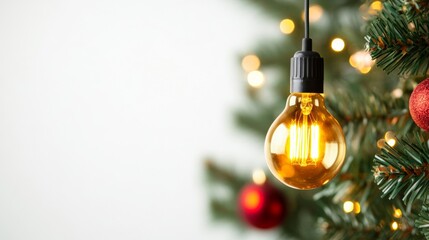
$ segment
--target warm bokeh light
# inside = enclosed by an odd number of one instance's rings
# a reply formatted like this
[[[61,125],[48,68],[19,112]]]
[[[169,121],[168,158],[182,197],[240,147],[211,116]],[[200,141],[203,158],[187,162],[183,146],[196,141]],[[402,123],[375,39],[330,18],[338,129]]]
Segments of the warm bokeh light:
[[[293,32],[295,28],[295,26],[294,22],[290,19],[283,19],[280,23],[280,28],[281,32],[285,34],[289,34]]]
[[[396,142],[396,140],[392,138],[392,139],[387,140],[387,142],[391,147],[395,146]]]
[[[347,201],[343,203],[343,210],[345,213],[349,213],[354,212],[355,214],[359,214],[361,210],[360,203],[358,202]]]
[[[408,25],[408,27],[410,31],[414,31],[415,29],[415,24],[412,22],[411,21]]]
[[[361,210],[360,203],[358,202],[354,202],[354,212],[355,214],[359,214]]]
[[[265,82],[265,78],[262,72],[260,71],[252,71],[248,73],[247,80],[249,85],[254,88],[259,88],[263,86]]]
[[[335,52],[339,52],[343,50],[345,47],[345,43],[343,39],[339,38],[334,38],[336,39],[333,39],[331,43],[331,47]]]
[[[396,143],[396,137],[394,132],[390,131],[389,131],[387,132],[386,132],[384,137],[386,142],[390,145],[388,146],[394,147]]]
[[[401,218],[402,216],[402,211],[400,209],[396,209],[395,207],[393,215],[395,218]]]
[[[374,66],[375,61],[373,61],[369,52],[361,50],[355,53],[350,56],[349,61],[350,65],[356,69],[363,74],[365,74],[369,72],[372,68],[373,64]]]
[[[386,141],[383,139],[379,139],[377,142],[377,147],[381,149],[382,148],[383,148]]]
[[[391,94],[393,96],[391,97],[397,98],[401,98],[403,95],[403,90],[399,88],[397,88],[393,90]]]
[[[248,72],[258,70],[260,66],[260,60],[257,56],[252,54],[253,55],[248,55],[243,58],[242,61],[242,68],[246,71]]]
[[[398,229],[399,225],[396,221],[393,221],[391,224],[391,228],[394,232],[395,231]]]
[[[343,208],[343,209],[345,213],[349,213],[353,212],[354,208],[354,203],[351,201],[346,201],[345,203],[344,201]]]
[[[359,69],[358,69],[362,74],[366,74],[369,73],[372,68],[370,67],[364,67]]]
[[[263,185],[264,184],[266,180],[266,176],[263,170],[261,169],[257,169],[253,171],[253,173],[252,178],[254,183],[259,185]]]
[[[323,8],[319,5],[315,4],[316,5],[311,5],[309,8],[309,22],[312,23],[316,22],[322,18],[324,12]],[[303,21],[305,18],[305,14],[303,11],[302,16]]]
[[[375,2],[371,3],[370,8],[371,10],[380,11],[383,9],[383,5],[382,5],[381,1],[373,1]]]

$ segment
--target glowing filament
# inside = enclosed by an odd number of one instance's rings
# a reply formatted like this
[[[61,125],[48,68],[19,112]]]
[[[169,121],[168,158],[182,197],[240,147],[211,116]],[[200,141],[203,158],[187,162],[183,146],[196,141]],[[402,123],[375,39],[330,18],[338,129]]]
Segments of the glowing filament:
[[[314,162],[315,161],[319,158],[319,126],[317,125],[312,125],[311,128],[311,158]]]
[[[289,156],[291,160],[292,164],[297,165],[303,166],[312,165],[316,165],[318,160],[320,157],[319,145],[320,135],[320,128],[318,125],[314,124],[309,125],[307,120],[308,116],[303,116],[303,120],[298,126],[296,122],[290,126],[290,133]]]

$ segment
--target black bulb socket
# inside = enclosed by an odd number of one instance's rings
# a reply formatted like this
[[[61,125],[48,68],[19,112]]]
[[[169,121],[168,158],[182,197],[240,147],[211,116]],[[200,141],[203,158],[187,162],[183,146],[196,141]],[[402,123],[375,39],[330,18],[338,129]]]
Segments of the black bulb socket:
[[[291,93],[297,92],[308,93],[323,93],[324,87],[324,63],[322,58],[319,53],[312,51],[311,43],[311,39],[307,38],[303,38],[303,50],[295,53],[291,60],[291,79],[290,89]]]

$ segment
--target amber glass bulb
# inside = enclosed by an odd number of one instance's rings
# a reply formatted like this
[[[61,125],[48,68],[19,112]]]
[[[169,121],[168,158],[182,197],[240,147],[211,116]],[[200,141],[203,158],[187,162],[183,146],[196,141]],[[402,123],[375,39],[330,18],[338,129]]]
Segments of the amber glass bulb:
[[[334,117],[328,112],[325,106],[323,96],[318,93],[292,93],[288,98],[285,109],[272,124],[267,134],[265,144],[265,153],[268,165],[272,173],[282,182],[292,188],[305,190],[319,187],[327,183],[336,176],[344,162],[346,148],[344,136],[341,127]]]

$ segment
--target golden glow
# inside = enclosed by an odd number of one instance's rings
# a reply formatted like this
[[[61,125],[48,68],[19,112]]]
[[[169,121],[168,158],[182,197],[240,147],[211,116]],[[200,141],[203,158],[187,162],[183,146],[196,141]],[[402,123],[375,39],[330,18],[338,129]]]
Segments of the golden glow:
[[[395,132],[389,131],[385,133],[385,141],[392,147],[394,147],[396,144],[396,137],[394,133]]]
[[[319,5],[315,4],[316,5],[311,5],[309,8],[309,22],[312,23],[316,22],[322,18],[324,12],[323,8]],[[302,16],[303,21],[305,17],[305,13],[303,11]]]
[[[394,139],[390,139],[388,140],[387,141],[388,145],[392,146],[391,147],[395,146],[396,142],[396,140]]]
[[[339,38],[336,38],[332,40],[331,44],[331,48],[336,52],[341,52],[345,47],[345,43],[343,39]]]
[[[396,209],[395,207],[393,215],[395,218],[401,218],[402,216],[402,211],[400,209]]]
[[[414,31],[415,29],[415,24],[412,22],[411,22],[408,24],[408,28],[410,31]]]
[[[346,147],[343,133],[341,127],[335,119],[330,115],[325,106],[323,96],[316,93],[292,93],[289,97],[284,111],[275,121],[270,128],[268,132],[265,144],[265,152],[268,165],[272,173],[282,182],[288,186],[298,189],[313,189],[321,186],[329,182],[339,171],[344,161]]]
[[[375,2],[371,3],[370,8],[371,10],[380,11],[383,9],[383,5],[382,5],[381,1],[373,1]]]
[[[399,88],[397,88],[393,90],[391,94],[393,96],[391,97],[397,98],[401,98],[403,95],[403,90]]]
[[[358,202],[354,202],[354,212],[355,214],[359,214],[361,210],[360,203]]]
[[[369,72],[372,68],[372,67],[375,63],[375,61],[373,61],[369,52],[365,51],[359,51],[350,56],[349,61],[350,65],[356,69],[363,74],[365,74]]]
[[[385,141],[384,139],[379,139],[377,142],[377,147],[381,149],[382,148],[384,147]]]
[[[320,129],[318,125],[313,124],[312,126],[311,124],[311,159],[316,162],[319,157],[319,139],[320,133],[319,129]]]
[[[265,78],[262,72],[260,71],[252,71],[248,73],[247,80],[249,85],[254,88],[259,88],[263,86],[265,82]]]
[[[244,198],[244,202],[243,204],[246,209],[250,210],[254,210],[258,208],[260,206],[261,202],[261,195],[256,191],[251,191],[247,193]]]
[[[292,124],[290,127],[290,138],[291,140],[289,146],[289,154],[290,154],[289,158],[293,161],[296,161],[294,160],[298,159],[298,144],[297,146],[298,138],[297,128],[296,124]]]
[[[290,19],[283,19],[280,23],[280,28],[281,32],[285,34],[289,34],[293,32],[295,28],[295,26],[294,22]]]
[[[297,121],[293,123],[290,127],[290,134],[289,155],[292,164],[295,165],[305,166],[310,165],[316,165],[320,157],[319,154],[319,134],[320,136],[319,126],[317,125],[317,121],[312,120],[309,115],[311,111],[313,106],[311,98],[307,97],[303,97],[300,107],[302,111],[301,121]]]
[[[263,170],[259,169],[255,170],[254,169],[252,176],[253,181],[255,184],[262,185],[266,182],[266,176]]]
[[[391,224],[391,230],[396,231],[397,230],[399,226],[397,222],[395,221],[394,220]]]
[[[255,55],[246,55],[242,60],[242,68],[246,71],[248,72],[258,70],[260,66],[260,59]]]
[[[352,201],[346,201],[345,203],[344,201],[343,208],[343,209],[345,213],[349,213],[353,212],[354,208],[354,205]]]
[[[363,68],[358,69],[362,74],[366,74],[369,73],[372,68],[373,67],[361,67]]]

